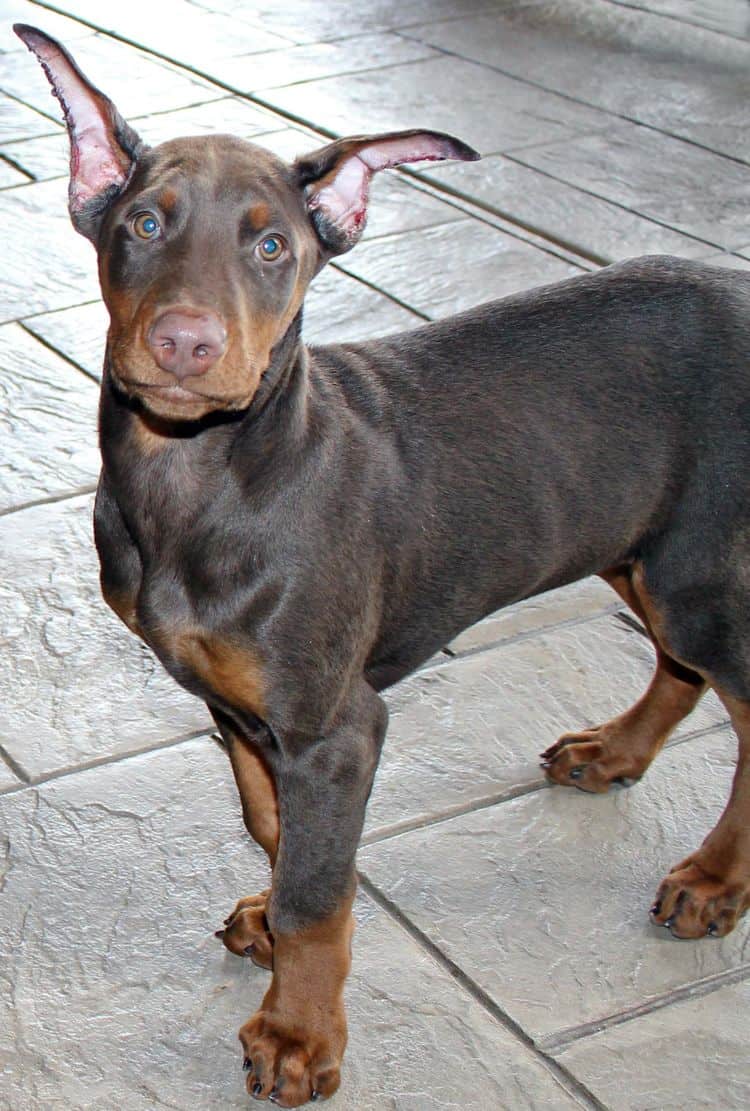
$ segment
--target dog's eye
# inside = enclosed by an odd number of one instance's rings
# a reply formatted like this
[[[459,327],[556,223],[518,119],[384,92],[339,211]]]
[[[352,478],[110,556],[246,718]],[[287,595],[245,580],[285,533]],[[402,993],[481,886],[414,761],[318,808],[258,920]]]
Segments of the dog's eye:
[[[275,261],[284,253],[285,247],[285,242],[281,237],[273,235],[274,236],[268,236],[258,244],[257,250],[262,260],[267,261]]]
[[[153,214],[149,212],[141,212],[134,217],[133,222],[133,229],[136,235],[143,239],[153,239],[157,237],[161,230],[159,222]]]

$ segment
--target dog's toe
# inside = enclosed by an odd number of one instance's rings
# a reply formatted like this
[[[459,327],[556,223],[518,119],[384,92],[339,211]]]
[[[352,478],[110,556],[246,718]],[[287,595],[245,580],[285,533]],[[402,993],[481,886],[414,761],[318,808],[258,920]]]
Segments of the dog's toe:
[[[269,892],[265,891],[257,895],[241,899],[225,921],[225,928],[216,931],[215,936],[221,939],[226,948],[237,955],[249,957],[259,966],[270,970],[273,966],[273,941],[265,914],[266,902]]]

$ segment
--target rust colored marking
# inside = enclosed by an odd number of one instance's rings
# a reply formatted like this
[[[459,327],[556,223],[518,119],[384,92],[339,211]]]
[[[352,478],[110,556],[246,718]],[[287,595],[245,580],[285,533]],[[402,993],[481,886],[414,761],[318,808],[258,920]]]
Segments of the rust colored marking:
[[[259,232],[269,225],[271,214],[269,206],[263,201],[252,206],[247,213],[247,223],[250,229],[255,232]]]
[[[208,688],[231,706],[253,714],[260,718],[265,717],[264,678],[259,658],[249,647],[236,645],[196,629],[182,630],[164,636],[161,632],[157,634],[157,641],[171,655],[202,680]]]
[[[277,795],[272,773],[256,748],[250,742],[231,732],[229,747],[230,759],[241,799],[245,824],[251,836],[268,854],[272,867],[276,858],[279,836],[279,819]]]
[[[158,202],[159,206],[164,213],[168,216],[172,214],[178,202],[178,193],[174,188],[168,187],[159,195]]]
[[[136,598],[132,595],[124,595],[109,591],[102,587],[102,594],[106,603],[127,627],[136,635],[145,641],[145,637],[137,619],[135,611]]]

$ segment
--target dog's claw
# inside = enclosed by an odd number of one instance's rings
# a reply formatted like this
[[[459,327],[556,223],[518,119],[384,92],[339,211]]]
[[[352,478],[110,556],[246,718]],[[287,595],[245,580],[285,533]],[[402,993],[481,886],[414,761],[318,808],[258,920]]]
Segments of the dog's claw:
[[[659,914],[661,909],[661,902],[657,900],[651,907],[649,913],[651,917],[655,916]]]
[[[262,1085],[260,1082],[256,1082],[252,1090],[252,1096],[256,1097],[261,1094],[262,1090]]]
[[[255,947],[254,943],[245,947],[244,952],[246,956],[250,956],[253,954]]]
[[[224,929],[219,929],[214,932],[214,936],[220,939],[224,937],[225,931]]]
[[[584,773],[584,767],[575,767],[570,770],[569,774],[569,778],[572,779],[577,780],[583,777]]]
[[[718,926],[716,922],[713,921],[708,924],[707,931],[707,936],[714,937],[717,935],[718,930]]]
[[[669,918],[664,921],[663,925],[667,928],[671,928],[674,923],[675,917],[673,914]]]
[[[320,1092],[317,1090],[313,1090],[311,1096],[311,1100],[314,1101],[318,1101],[320,1098]]]
[[[242,1067],[243,1071],[252,1071],[252,1061],[248,1056],[243,1059]]]

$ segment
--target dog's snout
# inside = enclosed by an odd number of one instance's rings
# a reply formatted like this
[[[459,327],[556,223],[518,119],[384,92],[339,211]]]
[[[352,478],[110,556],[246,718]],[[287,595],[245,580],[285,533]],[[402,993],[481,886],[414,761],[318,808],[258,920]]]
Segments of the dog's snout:
[[[226,330],[218,316],[211,312],[196,314],[180,311],[168,311],[158,316],[149,330],[148,345],[158,366],[179,379],[203,374],[213,366],[224,352],[226,345]]]

